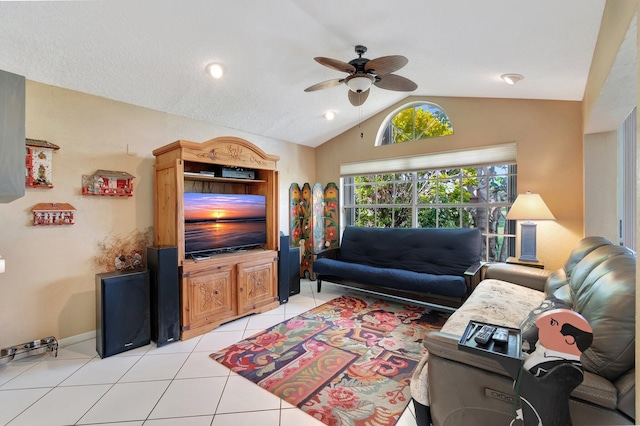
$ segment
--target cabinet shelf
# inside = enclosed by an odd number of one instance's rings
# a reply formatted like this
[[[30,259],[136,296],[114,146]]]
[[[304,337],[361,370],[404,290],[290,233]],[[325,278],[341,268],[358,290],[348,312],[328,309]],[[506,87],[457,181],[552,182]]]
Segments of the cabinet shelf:
[[[184,178],[186,179],[200,181],[225,182],[240,183],[265,183],[267,180],[244,179],[232,178],[227,178],[209,175],[208,174],[191,172],[183,172]]]

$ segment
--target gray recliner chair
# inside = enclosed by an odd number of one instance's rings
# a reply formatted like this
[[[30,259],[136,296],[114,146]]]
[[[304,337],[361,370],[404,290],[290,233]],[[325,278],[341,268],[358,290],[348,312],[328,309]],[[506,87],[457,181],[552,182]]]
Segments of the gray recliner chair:
[[[635,424],[635,301],[636,255],[629,249],[615,245],[602,237],[587,237],[579,242],[562,269],[552,272],[518,265],[498,264],[488,265],[485,277],[467,300],[447,321],[441,331],[428,333],[423,341],[428,353],[415,371],[411,384],[419,425],[484,425],[488,426],[509,425],[514,418],[514,381],[496,359],[458,350],[458,342],[470,320],[518,328],[540,312],[560,305],[569,307],[586,318],[593,330],[593,344],[580,356],[584,374],[583,381],[570,393],[569,408],[573,425],[602,425]]]

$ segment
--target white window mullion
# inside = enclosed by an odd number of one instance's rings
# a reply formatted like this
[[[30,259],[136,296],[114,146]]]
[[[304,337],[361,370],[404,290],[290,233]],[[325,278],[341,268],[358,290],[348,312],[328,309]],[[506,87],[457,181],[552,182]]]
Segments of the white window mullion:
[[[414,182],[413,188],[412,201],[412,226],[417,229],[418,221],[418,211],[417,207],[418,193],[418,188],[419,184],[418,179],[418,172],[412,172],[412,178]]]

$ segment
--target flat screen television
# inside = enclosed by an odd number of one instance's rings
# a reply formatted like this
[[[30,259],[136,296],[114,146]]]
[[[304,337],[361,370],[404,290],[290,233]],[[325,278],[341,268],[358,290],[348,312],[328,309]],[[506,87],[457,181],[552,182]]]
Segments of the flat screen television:
[[[184,193],[185,243],[185,255],[212,254],[218,252],[229,251],[259,246],[266,243],[266,197],[261,195],[238,194]]]

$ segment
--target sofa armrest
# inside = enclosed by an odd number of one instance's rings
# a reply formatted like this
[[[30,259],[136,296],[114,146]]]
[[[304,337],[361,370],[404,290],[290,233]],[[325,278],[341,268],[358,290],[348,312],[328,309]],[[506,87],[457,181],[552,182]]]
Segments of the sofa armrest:
[[[495,279],[509,282],[540,291],[544,291],[546,280],[551,275],[551,271],[520,265],[501,263],[488,264],[483,278],[488,279]]]
[[[482,262],[478,262],[468,267],[469,268],[464,272],[464,276],[467,288],[467,295],[471,294],[471,293],[480,282],[482,279],[484,263]]]
[[[340,250],[339,246],[338,248],[333,248],[322,250],[316,253],[315,252],[316,258],[325,258],[334,259],[334,260],[338,259],[340,251]]]
[[[464,351],[458,349],[458,343],[461,336],[457,336],[452,334],[438,331],[428,332],[423,341],[423,346],[428,350],[429,356],[435,356],[464,364],[509,377],[508,373],[502,365],[498,361],[493,358],[488,357]]]

